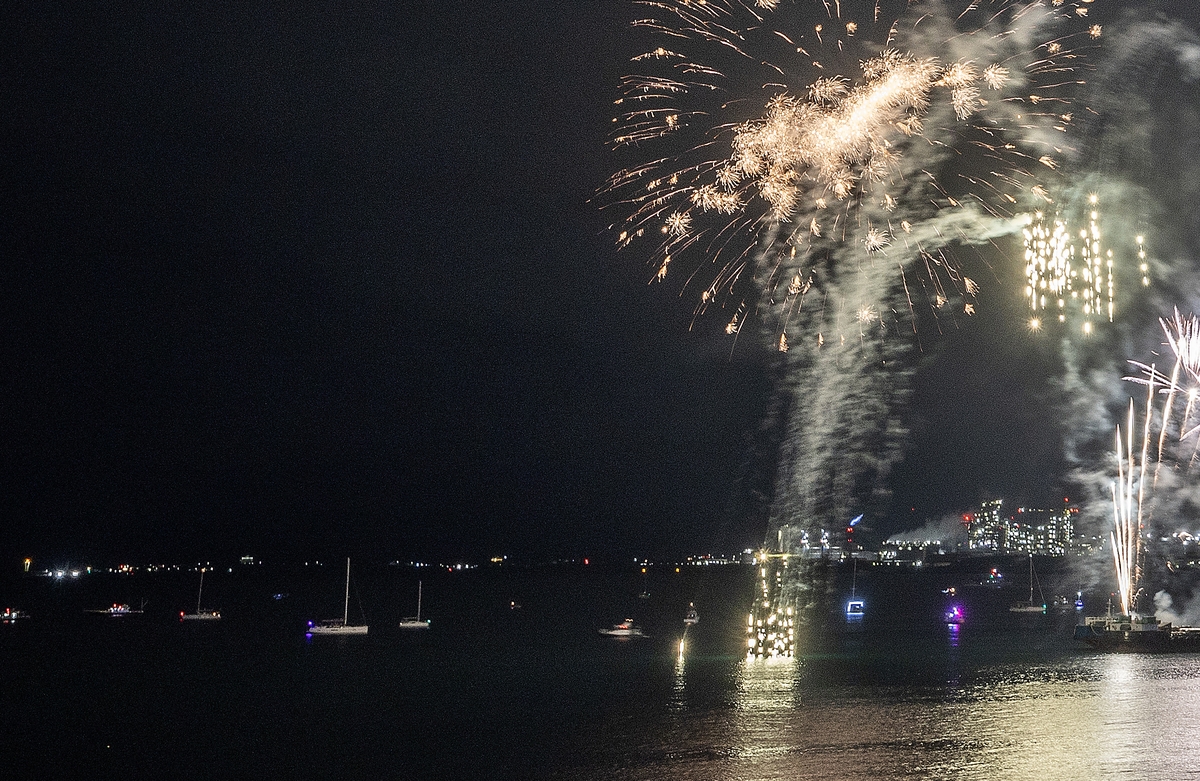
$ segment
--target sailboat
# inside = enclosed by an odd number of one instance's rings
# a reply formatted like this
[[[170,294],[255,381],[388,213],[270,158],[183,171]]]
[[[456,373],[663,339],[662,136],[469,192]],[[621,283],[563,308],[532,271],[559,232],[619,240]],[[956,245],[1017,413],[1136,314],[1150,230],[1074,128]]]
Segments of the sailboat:
[[[1038,585],[1039,595],[1043,600],[1039,603],[1035,603],[1033,597],[1033,593],[1036,577],[1033,566],[1033,554],[1029,553],[1029,597],[1028,601],[1015,604],[1009,608],[1010,612],[1021,613],[1043,613],[1047,610],[1044,600],[1044,596],[1041,592],[1040,583]]]
[[[852,557],[852,590],[850,600],[847,602],[845,611],[847,621],[852,622],[861,621],[865,614],[865,601],[856,597],[856,587],[857,559]]]
[[[193,613],[185,613],[181,611],[180,616],[181,620],[219,620],[221,616],[220,610],[216,609],[201,610],[201,601],[205,568],[200,568],[200,580],[197,601],[196,611]]]
[[[398,626],[403,629],[428,629],[430,625],[429,619],[421,620],[421,610],[422,582],[418,581],[418,596],[416,616],[402,619]]]
[[[308,634],[313,635],[364,635],[368,633],[368,625],[348,625],[348,608],[350,573],[350,560],[348,556],[347,561],[344,609],[343,617],[340,621],[336,619],[324,620],[317,623],[309,622]]]

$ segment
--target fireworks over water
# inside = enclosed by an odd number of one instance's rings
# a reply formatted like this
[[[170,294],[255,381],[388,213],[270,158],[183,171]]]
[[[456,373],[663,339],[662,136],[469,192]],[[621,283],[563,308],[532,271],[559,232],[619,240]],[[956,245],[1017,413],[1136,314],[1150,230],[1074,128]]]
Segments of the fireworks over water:
[[[768,424],[779,444],[767,523],[774,529],[793,528],[780,539],[814,539],[857,514],[882,510],[890,468],[901,458],[906,433],[900,419],[912,393],[913,349],[923,349],[924,331],[974,314],[984,283],[959,260],[963,248],[1018,238],[1034,208],[1052,209],[1061,170],[1070,162],[1076,95],[1103,31],[1091,18],[1093,0],[857,1],[646,0],[632,26],[641,49],[616,101],[612,141],[622,165],[601,194],[617,244],[649,259],[651,280],[675,285],[695,303],[695,314],[719,318],[729,335],[755,334],[779,353],[777,395]]]
[[[1176,309],[1172,318],[1159,319],[1167,345],[1175,358],[1170,375],[1162,373],[1152,364],[1130,361],[1142,374],[1125,379],[1147,387],[1141,424],[1135,426],[1135,403],[1130,399],[1124,430],[1117,428],[1115,449],[1117,476],[1111,487],[1114,524],[1110,540],[1122,613],[1130,616],[1138,611],[1138,593],[1144,586],[1145,533],[1153,514],[1155,493],[1164,462],[1195,461],[1197,453],[1196,437],[1200,427],[1192,425],[1200,392],[1200,318],[1193,316],[1184,319]],[[1191,455],[1180,458],[1190,447]],[[1140,428],[1140,443],[1134,433]]]
[[[632,150],[636,160],[613,175],[604,192],[607,206],[624,214],[613,227],[619,245],[649,245],[656,280],[678,275],[697,296],[697,314],[717,304],[726,310],[729,333],[739,333],[754,310],[782,352],[802,338],[815,349],[870,328],[916,328],[918,304],[934,313],[972,313],[979,287],[946,249],[951,244],[978,244],[1017,230],[1011,219],[1026,210],[1051,203],[1049,182],[1069,151],[1074,91],[1083,77],[1083,55],[1103,33],[1087,16],[1093,0],[954,2],[793,2],[721,0],[651,0],[639,3],[649,15],[632,23],[647,38],[648,50],[632,59],[637,72],[624,79],[612,143]],[[886,285],[854,285],[855,273],[884,278]]]

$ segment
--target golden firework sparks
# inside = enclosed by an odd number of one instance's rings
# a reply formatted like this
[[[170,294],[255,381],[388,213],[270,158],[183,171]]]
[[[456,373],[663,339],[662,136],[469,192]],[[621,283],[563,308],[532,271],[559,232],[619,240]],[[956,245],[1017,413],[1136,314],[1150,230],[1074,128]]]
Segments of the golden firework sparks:
[[[1099,31],[1098,24],[1071,22],[1086,17],[1088,1],[1069,0],[1046,6],[1031,0],[949,0],[941,6],[918,5],[889,19],[877,2],[863,18],[846,18],[848,4],[735,0],[655,0],[642,4],[649,14],[632,25],[657,41],[632,60],[643,71],[623,78],[612,143],[642,159],[614,173],[603,192],[607,206],[626,213],[613,227],[621,247],[657,232],[663,239],[653,251],[658,279],[666,275],[673,258],[703,256],[705,264],[687,263],[687,279],[701,288],[697,312],[729,296],[741,301],[798,276],[827,273],[842,257],[883,252],[898,235],[904,240],[901,276],[908,261],[932,276],[921,288],[940,301],[949,287],[965,298],[974,295],[952,257],[940,249],[955,238],[918,228],[938,210],[980,209],[985,215],[1012,216],[1026,197],[1050,199],[1028,160],[1053,171],[1061,148],[1038,148],[1039,130],[1066,130],[1071,123],[1071,91],[1081,79],[1070,75]],[[989,181],[953,174],[954,187],[939,180],[939,170],[975,146],[997,169]],[[1111,308],[1108,288],[1096,282],[1087,303],[1097,314]],[[1090,280],[1108,279],[1105,254],[1088,251]],[[896,215],[888,230],[870,225],[880,209]],[[773,297],[798,308],[804,293]],[[926,246],[932,243],[939,259],[931,264]],[[974,312],[973,302],[964,299],[961,312]],[[770,273],[742,273],[761,264]],[[963,30],[970,31],[970,56],[964,44]]]

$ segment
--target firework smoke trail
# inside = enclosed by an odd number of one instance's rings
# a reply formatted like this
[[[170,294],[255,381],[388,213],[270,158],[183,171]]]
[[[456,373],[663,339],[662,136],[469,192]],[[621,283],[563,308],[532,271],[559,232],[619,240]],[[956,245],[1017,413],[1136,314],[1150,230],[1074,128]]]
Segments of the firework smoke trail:
[[[1042,3],[1020,0],[806,3],[666,0],[645,3],[649,17],[634,23],[653,40],[634,61],[642,73],[625,79],[613,142],[642,156],[612,177],[602,197],[625,217],[612,227],[620,247],[651,242],[655,279],[670,279],[683,266],[684,289],[696,291],[696,314],[725,307],[728,334],[738,335],[752,319],[778,353],[774,423],[779,449],[769,526],[811,543],[822,528],[836,529],[855,513],[882,509],[889,472],[903,451],[902,413],[912,393],[912,359],[926,325],[942,328],[974,312],[979,288],[950,250],[1019,234],[1026,205],[1047,202],[1042,178],[1052,175],[1067,147],[1080,61],[1102,32],[1087,19],[1091,1]]]

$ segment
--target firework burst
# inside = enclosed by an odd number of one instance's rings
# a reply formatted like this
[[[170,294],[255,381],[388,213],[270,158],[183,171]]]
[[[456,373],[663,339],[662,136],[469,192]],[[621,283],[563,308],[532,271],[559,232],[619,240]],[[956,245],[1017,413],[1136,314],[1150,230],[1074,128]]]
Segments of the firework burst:
[[[1116,452],[1118,478],[1111,486],[1115,526],[1109,535],[1118,585],[1118,589],[1123,615],[1131,615],[1134,608],[1135,589],[1139,579],[1140,542],[1143,525],[1142,513],[1149,434],[1150,404],[1148,399],[1146,420],[1143,426],[1142,446],[1139,456],[1134,449],[1134,404],[1130,401],[1124,439],[1119,426],[1116,435]]]
[[[638,159],[613,175],[602,193],[606,206],[624,213],[613,226],[619,246],[648,241],[659,278],[679,267],[698,294],[697,314],[716,303],[738,311],[732,333],[747,323],[744,304],[754,299],[782,348],[809,291],[852,297],[839,279],[844,265],[891,281],[868,290],[878,310],[893,312],[892,290],[902,290],[902,308],[915,320],[913,292],[923,292],[935,311],[953,303],[969,314],[976,287],[945,249],[949,244],[984,242],[1003,232],[986,222],[1011,218],[1026,201],[1047,199],[1039,178],[1054,170],[1065,151],[1081,54],[1101,32],[1085,25],[1090,0],[1045,3],[1026,0],[781,2],[762,0],[646,0],[647,16],[632,23],[650,46],[633,60],[637,73],[624,78],[612,142]],[[802,293],[792,281],[810,279]],[[813,345],[825,342],[817,325]]]
[[[1158,370],[1155,365],[1134,361],[1128,362],[1141,371],[1141,375],[1124,378],[1130,381],[1148,386],[1164,397],[1161,415],[1162,422],[1157,449],[1157,460],[1162,461],[1170,431],[1177,432],[1178,440],[1182,441],[1200,432],[1200,424],[1197,420],[1197,402],[1200,398],[1200,318],[1194,315],[1184,318],[1176,307],[1172,318],[1160,318],[1160,324],[1168,347],[1175,359],[1169,376]],[[1200,444],[1199,437],[1193,451],[1193,459]]]

